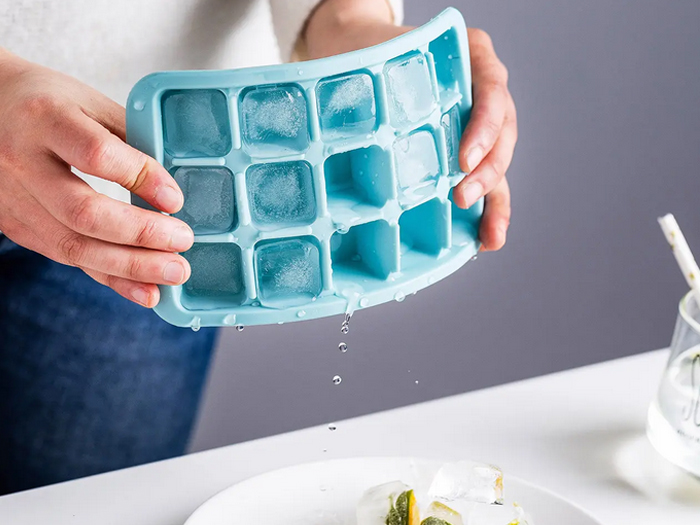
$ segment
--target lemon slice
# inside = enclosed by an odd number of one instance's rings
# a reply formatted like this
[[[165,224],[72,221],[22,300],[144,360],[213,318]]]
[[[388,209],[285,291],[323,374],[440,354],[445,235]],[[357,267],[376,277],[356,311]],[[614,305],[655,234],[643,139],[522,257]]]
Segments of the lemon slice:
[[[420,519],[419,511],[413,490],[407,490],[399,495],[391,507],[386,518],[386,525],[420,525]]]
[[[461,515],[457,512],[443,503],[435,501],[428,508],[426,513],[428,517],[424,519],[421,525],[463,525],[463,520]]]

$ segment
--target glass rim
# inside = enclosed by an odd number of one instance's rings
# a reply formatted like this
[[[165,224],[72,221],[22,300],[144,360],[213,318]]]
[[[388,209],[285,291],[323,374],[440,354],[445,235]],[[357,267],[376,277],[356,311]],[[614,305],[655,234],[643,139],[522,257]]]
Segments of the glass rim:
[[[684,320],[696,333],[700,334],[700,321],[696,320],[688,311],[687,306],[688,302],[695,299],[693,291],[691,290],[684,295],[679,304],[679,314]],[[700,309],[700,304],[695,303]]]

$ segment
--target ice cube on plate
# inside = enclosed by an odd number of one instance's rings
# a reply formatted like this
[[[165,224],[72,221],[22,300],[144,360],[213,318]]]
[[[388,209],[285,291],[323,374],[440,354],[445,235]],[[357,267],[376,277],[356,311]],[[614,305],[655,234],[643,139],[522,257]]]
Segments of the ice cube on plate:
[[[460,513],[441,502],[432,502],[427,509],[420,525],[464,525],[464,522]]]
[[[458,105],[454,105],[450,110],[441,117],[441,124],[445,133],[448,163],[450,174],[456,174],[461,173],[458,154],[459,150],[459,145],[461,137],[461,126]]]
[[[312,223],[316,216],[316,205],[311,167],[306,161],[293,161],[288,162],[261,164],[253,165],[247,170],[246,177],[247,190],[250,206],[251,217],[258,227],[262,227],[274,225],[281,226],[303,225]]]
[[[403,188],[408,188],[437,177],[440,172],[440,166],[433,134],[426,130],[419,130],[407,136],[397,138],[394,143],[393,148],[399,185]]]
[[[376,106],[372,79],[368,74],[358,73],[321,80],[316,87],[318,109],[322,134],[325,139],[331,139],[369,133],[374,130],[376,122]]]
[[[217,157],[224,156],[230,151],[232,143],[228,107],[226,95],[220,90],[195,89],[191,90],[175,90],[166,92],[162,97],[161,106],[164,129],[164,147],[167,153],[175,157]]]
[[[429,490],[429,495],[431,499],[448,502],[457,501],[466,501],[493,504],[503,504],[503,475],[501,470],[494,466],[468,461],[461,461],[456,463],[449,463],[442,466],[435,476]]]
[[[232,302],[242,301],[245,295],[245,289],[243,279],[243,267],[240,247],[232,243],[195,243],[191,249],[182,254],[190,264],[192,273],[189,279],[183,286],[186,295],[194,297],[228,297]]]
[[[184,204],[182,209],[174,215],[191,226],[195,234],[210,234],[227,232],[236,226],[237,216],[234,200],[234,189],[233,174],[229,169],[222,167],[180,167],[174,172],[173,176],[184,194]]]
[[[320,253],[314,238],[302,237],[268,241],[263,241],[255,247],[255,263],[257,276],[259,297],[262,304],[269,306],[291,306],[304,303],[319,295],[322,286],[320,264]]]
[[[390,119],[393,127],[403,127],[418,122],[429,115],[436,106],[436,101],[429,69],[426,58],[422,53],[416,51],[395,59],[386,63],[384,70],[388,94]]]
[[[306,99],[300,87],[290,84],[258,87],[246,90],[241,96],[240,115],[244,148],[252,156],[262,157],[277,156],[282,152],[286,153],[303,152],[308,148],[309,141]]]
[[[409,486],[399,481],[394,481],[368,489],[362,496],[357,506],[357,525],[419,525],[419,512],[413,492]]]

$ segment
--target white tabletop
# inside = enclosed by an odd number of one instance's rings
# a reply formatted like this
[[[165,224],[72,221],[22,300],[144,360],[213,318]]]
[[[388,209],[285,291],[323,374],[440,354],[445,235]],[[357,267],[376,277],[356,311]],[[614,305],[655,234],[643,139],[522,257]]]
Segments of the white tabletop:
[[[700,524],[700,483],[657,457],[644,440],[645,414],[666,361],[666,352],[659,351],[339,422],[334,433],[326,427],[317,427],[16,494],[0,498],[0,523],[16,525],[62,524],[181,525],[197,506],[221,489],[253,475],[292,464],[348,456],[404,455],[443,458],[470,458],[499,464],[505,472],[545,486],[578,503],[607,525],[692,525]]]

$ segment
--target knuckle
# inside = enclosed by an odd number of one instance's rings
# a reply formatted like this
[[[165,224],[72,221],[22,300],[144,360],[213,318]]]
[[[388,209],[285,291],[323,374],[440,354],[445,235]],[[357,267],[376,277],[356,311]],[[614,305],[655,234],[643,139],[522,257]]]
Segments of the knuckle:
[[[476,42],[482,45],[492,45],[492,40],[490,35],[484,30],[480,28],[472,28],[472,36]]]
[[[138,256],[130,254],[127,259],[125,265],[124,273],[125,277],[131,280],[138,280],[140,273],[141,273],[142,263]]]
[[[133,193],[138,191],[145,181],[149,172],[150,164],[149,158],[147,156],[140,154],[136,168],[138,171],[134,170],[134,174],[127,176],[122,186]]]
[[[20,106],[20,111],[25,117],[34,118],[41,117],[52,113],[60,109],[62,104],[56,95],[40,92],[42,93],[34,93],[24,99]]]
[[[78,266],[84,259],[87,246],[84,237],[78,234],[72,232],[64,235],[59,239],[57,248],[63,263],[64,262],[69,265]]]
[[[83,155],[87,168],[92,171],[100,171],[105,167],[109,160],[111,153],[111,148],[109,142],[102,137],[98,136],[93,136],[85,142]]]
[[[157,221],[149,219],[143,223],[139,226],[137,235],[136,236],[136,244],[139,246],[148,246],[152,244],[158,237],[160,233]]]
[[[84,233],[93,233],[97,226],[100,213],[100,206],[98,200],[92,196],[85,196],[77,200],[69,212],[69,225],[77,231]]]

